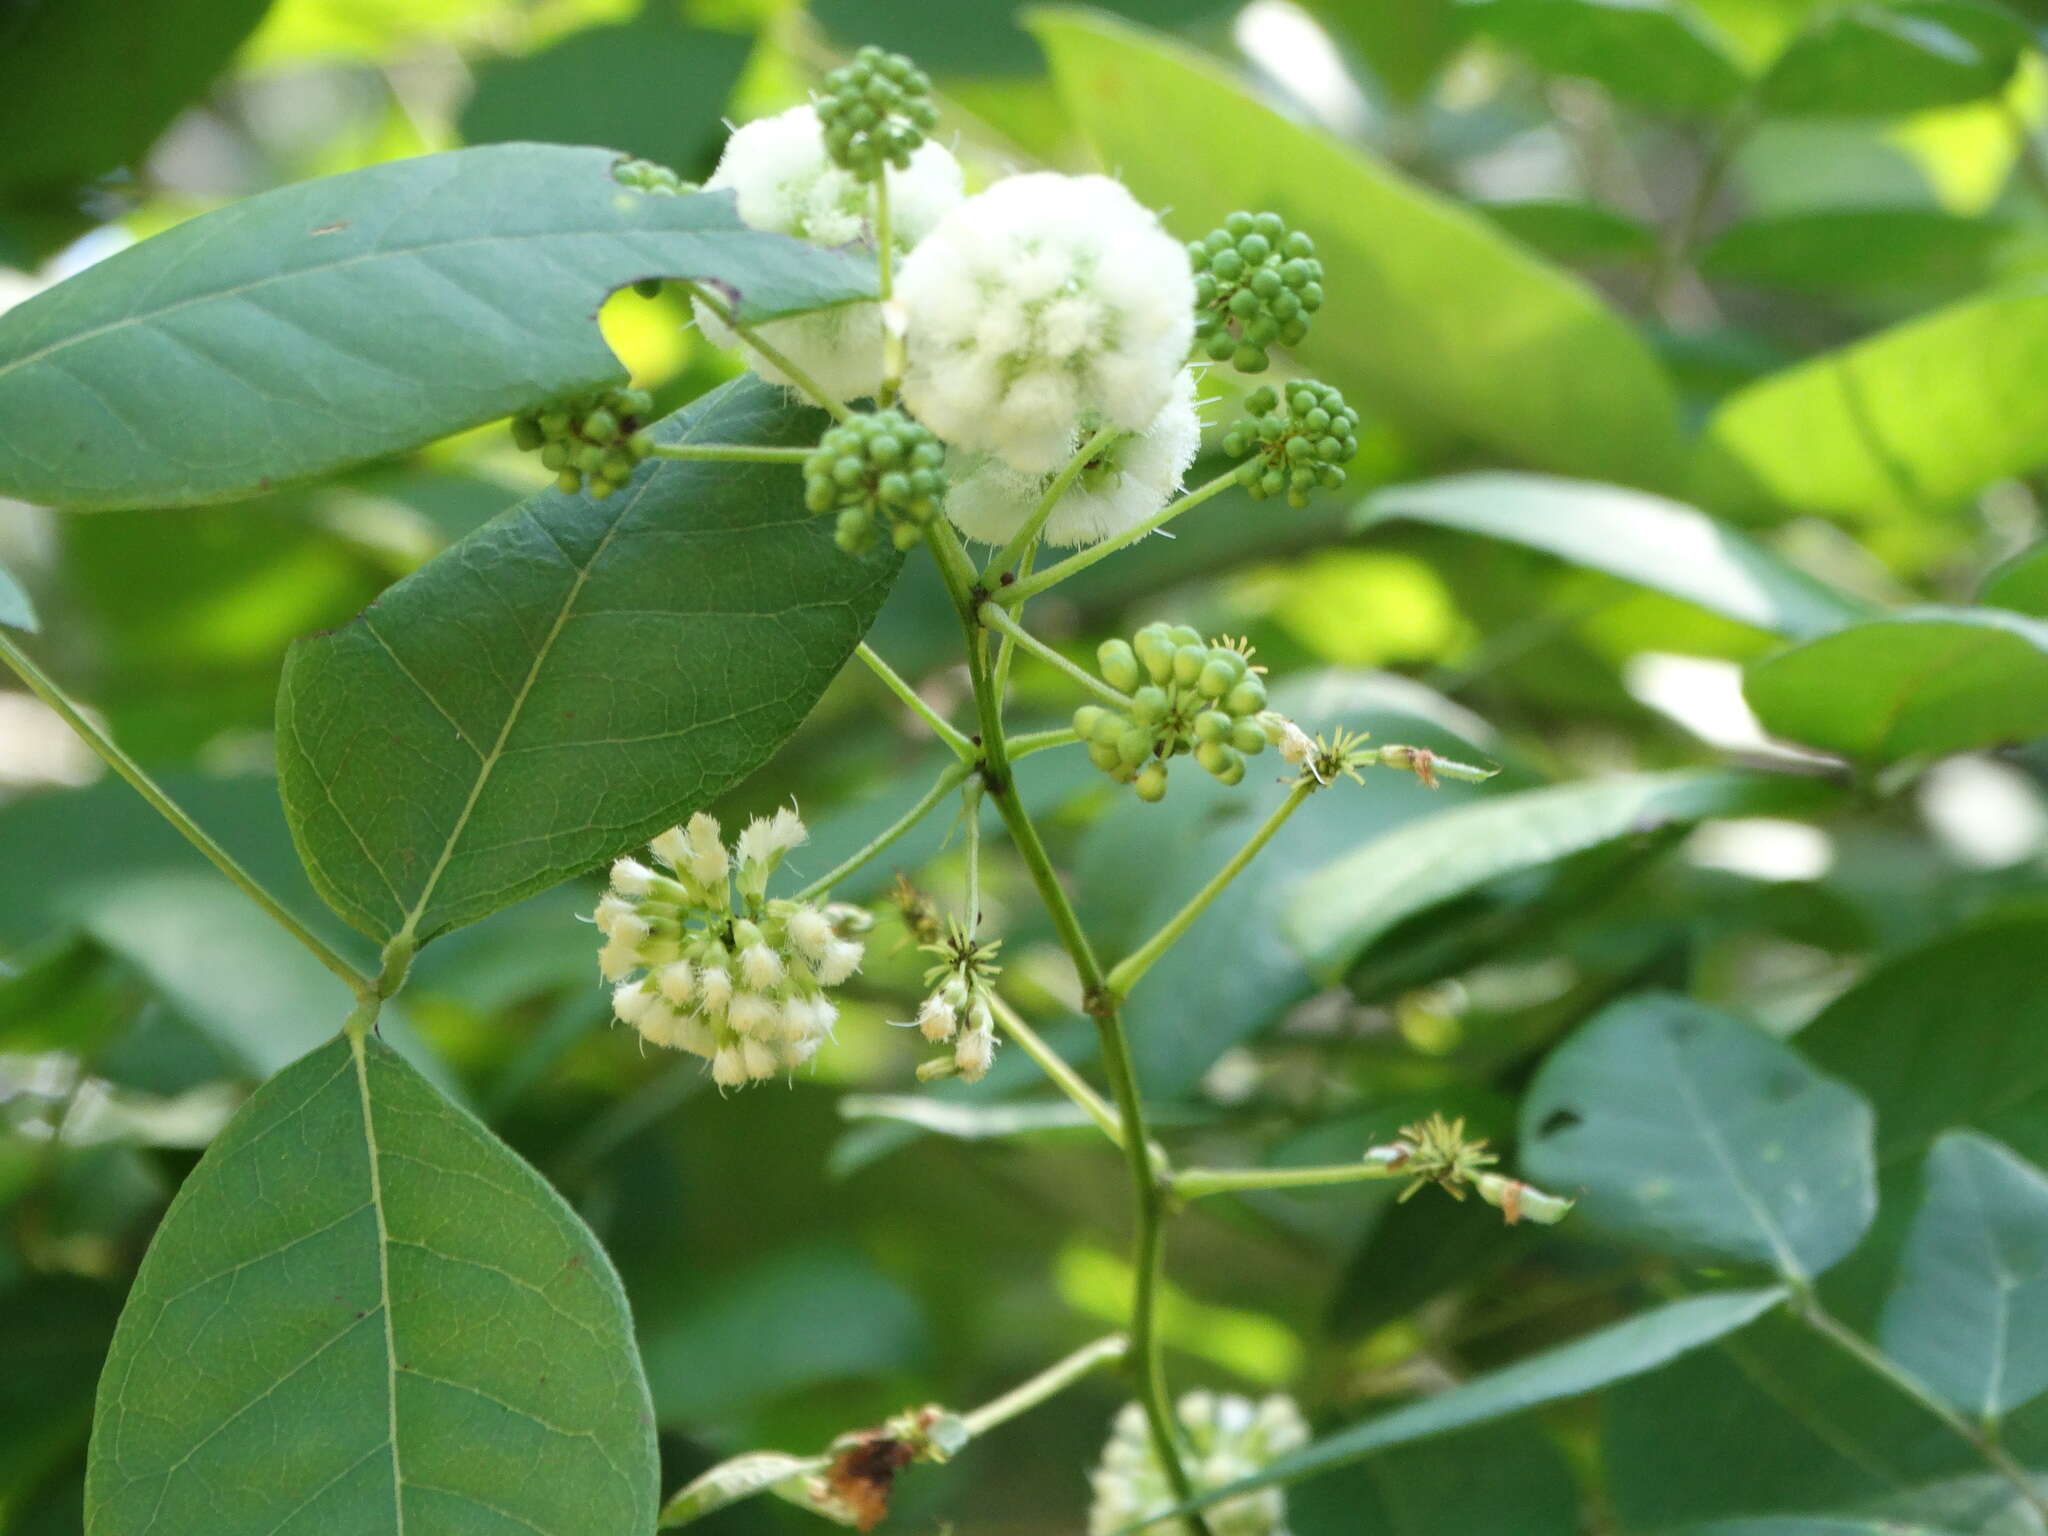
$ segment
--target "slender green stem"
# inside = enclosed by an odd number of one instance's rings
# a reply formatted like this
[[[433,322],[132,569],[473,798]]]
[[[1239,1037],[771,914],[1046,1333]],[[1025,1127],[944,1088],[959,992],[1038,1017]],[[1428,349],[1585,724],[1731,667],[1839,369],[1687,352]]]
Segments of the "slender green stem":
[[[1409,1169],[1384,1163],[1360,1162],[1343,1164],[1277,1168],[1220,1169],[1190,1168],[1174,1172],[1170,1186],[1177,1196],[1190,1200],[1225,1193],[1324,1186],[1359,1182],[1413,1177]]]
[[[679,444],[657,444],[651,449],[650,456],[665,459],[690,461],[698,460],[801,464],[816,449],[802,446],[780,447],[733,444]]]
[[[890,309],[893,296],[893,248],[892,215],[886,168],[877,174],[872,184],[877,249],[878,295],[882,316],[884,356],[884,377],[879,393],[879,403],[884,406],[892,404],[900,387],[906,361],[903,336],[891,322]]]
[[[1106,1101],[1001,997],[991,994],[991,1007],[1000,1026],[1074,1103],[1081,1108],[1115,1146],[1123,1147],[1123,1127],[1115,1109]]]
[[[1000,706],[1007,704],[1010,672],[1016,649],[1016,641],[1006,633],[998,646],[992,685]],[[1037,552],[1036,542],[1026,547],[1016,564],[1016,572],[1020,577],[1029,575]],[[1021,623],[1023,611],[1020,605],[1015,615]]]
[[[1179,516],[1237,484],[1236,470],[1227,470],[1210,481],[1170,503],[1158,513],[1132,529],[1084,549],[1032,577],[1013,583],[992,594],[992,599],[1006,607],[1013,607],[1054,586],[1112,554],[1148,536]]]
[[[744,342],[838,421],[847,421],[851,414],[844,403],[823,389],[803,370],[778,349],[764,340],[756,329],[741,322],[721,297],[700,284],[685,281],[684,286]]]
[[[963,761],[974,761],[979,755],[970,738],[947,722],[875,651],[865,641],[857,647],[857,655],[896,696],[924,720],[937,736]]]
[[[962,791],[963,813],[965,824],[966,882],[966,924],[970,937],[978,932],[981,924],[980,863],[981,844],[980,821],[982,786],[979,780],[972,779],[964,784]]]
[[[1104,1364],[1121,1361],[1130,1350],[1129,1340],[1122,1334],[1112,1334],[1082,1347],[1018,1386],[960,1417],[971,1435],[977,1437],[1004,1424],[1044,1402]]]
[[[1652,309],[1661,312],[1667,307],[1677,283],[1683,277],[1707,217],[1740,148],[1760,118],[1750,103],[1738,106],[1724,122],[1689,198],[1657,253],[1649,283],[1648,295]]]
[[[1051,480],[1031,515],[1006,544],[991,557],[982,573],[983,584],[993,584],[1003,571],[1014,568],[1035,544],[1052,512],[1092,459],[1123,434],[1119,429],[1103,428],[1090,436]]]
[[[2048,1521],[2048,1499],[2029,1474],[1986,1428],[1966,1418],[1917,1378],[1829,1313],[1809,1286],[1798,1287],[1792,1313],[1808,1326],[1914,1402],[1975,1449],[1992,1469],[2008,1480],[2037,1515]]]
[[[915,825],[955,788],[964,782],[974,770],[974,764],[962,761],[948,765],[929,789],[901,816],[854,854],[797,893],[795,900],[809,901],[825,894],[835,884],[873,859]]]
[[[1120,1017],[1106,986],[1103,969],[1014,786],[1001,716],[1001,701],[993,689],[986,651],[986,631],[978,625],[973,575],[950,525],[937,519],[926,532],[963,625],[970,673],[982,726],[983,778],[1081,981],[1089,1012],[1096,1020],[1102,1057],[1115,1099],[1134,1202],[1135,1287],[1130,1327],[1131,1351],[1137,1364],[1136,1387],[1152,1447],[1178,1502],[1193,1498],[1193,1486],[1182,1460],[1183,1451],[1166,1388],[1155,1309],[1163,1265],[1166,1167],[1151,1141]],[[1190,1536],[1212,1536],[1205,1517],[1191,1512],[1181,1521]]]
[[[1146,972],[1251,861],[1296,810],[1319,786],[1312,777],[1304,775],[1267,819],[1201,889],[1143,945],[1116,965],[1107,976],[1108,991],[1119,999],[1125,997]]]
[[[368,1012],[363,1028],[375,1019],[378,986],[300,921],[176,803],[150,777],[110,736],[83,713],[50,677],[0,629],[0,658],[44,704],[63,719],[93,751],[224,875],[351,990]]]
[[[1128,710],[1133,701],[1129,697],[1033,636],[1006,610],[989,601],[982,604],[976,615],[983,624],[1007,637],[1018,646],[1064,673],[1071,679],[1113,704]]]
[[[1078,733],[1071,728],[1056,728],[1025,734],[1010,738],[1007,743],[1009,760],[1013,762],[1039,751],[1077,743],[1080,739]]]

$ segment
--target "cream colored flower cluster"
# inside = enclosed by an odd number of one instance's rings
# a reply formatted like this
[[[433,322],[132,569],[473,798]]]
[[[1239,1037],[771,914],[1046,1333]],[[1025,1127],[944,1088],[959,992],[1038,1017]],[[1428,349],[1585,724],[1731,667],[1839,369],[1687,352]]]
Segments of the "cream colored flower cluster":
[[[1175,1410],[1193,1453],[1185,1467],[1197,1491],[1221,1488],[1245,1478],[1308,1442],[1307,1426],[1292,1399],[1278,1393],[1256,1403],[1240,1396],[1199,1391],[1183,1395]],[[1120,1410],[1098,1468],[1091,1475],[1094,1497],[1089,1519],[1089,1536],[1106,1536],[1167,1513],[1178,1501],[1153,1452],[1142,1407],[1133,1401]],[[1285,1495],[1279,1487],[1269,1487],[1216,1503],[1204,1511],[1212,1536],[1287,1536]]]
[[[823,905],[765,896],[768,878],[787,853],[805,840],[806,830],[794,811],[752,820],[728,850],[717,819],[703,813],[655,838],[649,848],[657,867],[624,857],[611,868],[611,888],[599,903],[594,918],[605,939],[599,969],[614,984],[613,1012],[652,1043],[705,1057],[719,1086],[732,1088],[807,1064],[830,1032],[839,1012],[826,993],[852,976],[863,961],[863,945],[852,936],[870,925],[864,910],[845,904]]]

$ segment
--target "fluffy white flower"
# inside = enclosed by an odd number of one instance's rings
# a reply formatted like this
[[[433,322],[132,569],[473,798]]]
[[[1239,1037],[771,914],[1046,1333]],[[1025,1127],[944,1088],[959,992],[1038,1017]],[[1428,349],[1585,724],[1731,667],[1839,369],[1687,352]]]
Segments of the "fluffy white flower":
[[[660,1006],[660,998],[641,982],[630,982],[615,987],[612,994],[613,1011],[620,1021],[637,1028]]]
[[[815,110],[806,104],[742,126],[731,135],[706,190],[733,188],[741,219],[753,229],[794,236],[820,246],[839,246],[871,237],[869,187],[829,160]],[[760,336],[816,381],[819,387],[843,399],[874,394],[883,378],[882,323],[878,304],[845,305],[762,325]],[[962,171],[951,152],[929,140],[914,152],[907,168],[887,170],[893,242],[900,252],[915,246],[962,198]],[[705,335],[720,346],[737,345],[735,334],[700,300],[694,308]],[[768,381],[787,385],[794,381],[749,348],[749,366]]]
[[[741,1035],[752,1037],[767,1037],[778,1033],[781,1021],[781,1010],[774,1000],[756,992],[742,992],[732,996],[727,1011],[727,1022],[732,1030]]]
[[[607,893],[599,902],[594,914],[594,923],[601,933],[611,938],[621,919],[631,919],[636,922],[640,922],[635,905],[614,893]]]
[[[748,986],[758,991],[767,992],[777,989],[784,980],[785,970],[781,957],[763,942],[747,946],[738,957],[742,976]]]
[[[775,1075],[780,1066],[780,1059],[772,1046],[761,1040],[751,1038],[744,1041],[742,1048],[744,1064],[749,1078],[762,1079]]]
[[[733,997],[733,984],[729,973],[720,966],[704,969],[699,978],[699,992],[703,1009],[714,1017],[723,1017]]]
[[[715,1083],[722,1088],[737,1087],[749,1082],[749,1075],[741,1047],[736,1043],[718,1048],[712,1060],[712,1075]]]
[[[722,841],[722,830],[718,821],[707,813],[694,813],[683,830],[685,855],[676,867],[683,869],[702,886],[708,889],[723,885],[729,870],[729,857]]]
[[[1194,295],[1187,253],[1121,185],[1108,177],[1037,173],[1005,179],[952,210],[906,259],[896,285],[905,316],[908,359],[903,398],[918,418],[953,445],[994,454],[1018,470],[1037,473],[1055,469],[1068,455],[1085,416],[1135,432],[1145,429],[1167,404],[1191,343]]]
[[[792,912],[787,922],[787,931],[791,942],[803,957],[814,963],[821,961],[836,936],[829,919],[815,908],[805,905]]]
[[[1176,492],[1199,447],[1201,426],[1195,403],[1193,374],[1183,369],[1170,399],[1141,434],[1114,442],[1069,487],[1044,524],[1044,541],[1057,546],[1092,544],[1136,526],[1164,506]],[[1005,543],[1025,524],[1057,473],[1026,474],[993,455],[967,452],[954,456],[944,510],[968,537],[993,545]],[[1080,447],[1086,428],[1073,433],[1061,465]]]
[[[952,1039],[958,1028],[958,1017],[953,1007],[938,993],[925,998],[917,1016],[916,1023],[924,1039],[934,1043]]]
[[[845,940],[835,940],[826,950],[818,965],[817,974],[819,982],[826,986],[837,986],[844,982],[859,969],[864,951],[861,943]]]
[[[622,896],[632,898],[645,898],[651,893],[655,872],[632,857],[622,857],[613,863],[610,873],[611,889]]]
[[[1185,1394],[1175,1408],[1194,1454],[1187,1467],[1198,1491],[1234,1483],[1307,1442],[1307,1427],[1292,1400],[1277,1394],[1257,1404],[1236,1395],[1199,1392]],[[1133,1402],[1119,1412],[1098,1468],[1090,1475],[1095,1494],[1088,1527],[1091,1536],[1103,1536],[1167,1512],[1178,1500],[1153,1455],[1142,1409]],[[1215,1536],[1287,1536],[1285,1497],[1280,1488],[1268,1488],[1214,1504],[1206,1513]]]
[[[977,1081],[987,1073],[994,1059],[996,1044],[992,1031],[976,1028],[962,1034],[954,1049],[954,1062],[961,1076],[969,1082]]]
[[[678,960],[663,966],[656,974],[654,979],[663,997],[676,1006],[688,1006],[694,999],[696,992],[696,980],[693,969],[687,960]]]

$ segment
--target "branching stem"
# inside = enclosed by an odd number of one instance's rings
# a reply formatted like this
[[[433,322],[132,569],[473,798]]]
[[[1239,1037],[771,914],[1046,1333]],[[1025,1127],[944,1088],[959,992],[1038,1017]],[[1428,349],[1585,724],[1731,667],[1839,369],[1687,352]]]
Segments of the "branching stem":
[[[1123,709],[1130,709],[1132,701],[1129,697],[1030,634],[1009,612],[990,601],[982,604],[976,615],[981,623],[1003,635],[1015,644],[1060,671],[1098,696]]]
[[[1004,571],[1017,568],[1039,537],[1047,521],[1059,502],[1091,461],[1124,433],[1114,428],[1104,428],[1091,435],[1051,480],[1031,515],[1006,544],[991,557],[981,574],[984,584],[993,584]]]
[[[857,648],[857,655],[898,698],[916,713],[963,762],[971,762],[980,755],[969,738],[947,722],[873,648],[863,641]]]
[[[811,901],[825,894],[836,883],[868,863],[914,826],[955,788],[965,782],[974,770],[973,763],[963,761],[948,765],[929,789],[901,816],[854,854],[797,893],[796,901]]]
[[[825,391],[803,370],[778,349],[763,339],[755,328],[742,323],[722,297],[697,283],[685,281],[683,285],[743,341],[817,404],[840,422],[848,421],[851,413],[843,401]]]
[[[992,600],[1006,607],[1013,607],[1054,586],[1112,554],[1148,536],[1179,516],[1237,484],[1236,471],[1232,468],[1179,498],[1136,527],[1086,548],[1035,575],[992,592]]]

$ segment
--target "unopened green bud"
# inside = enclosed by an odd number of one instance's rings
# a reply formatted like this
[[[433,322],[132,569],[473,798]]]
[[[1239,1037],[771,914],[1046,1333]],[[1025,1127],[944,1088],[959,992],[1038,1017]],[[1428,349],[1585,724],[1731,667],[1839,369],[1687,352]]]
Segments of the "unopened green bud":
[[[1134,787],[1140,798],[1154,804],[1164,798],[1167,786],[1167,769],[1163,762],[1156,760],[1147,764],[1134,780]]]
[[[1128,693],[1137,687],[1141,681],[1138,661],[1130,644],[1118,637],[1103,641],[1097,652],[1098,668],[1105,681],[1120,691]]]

